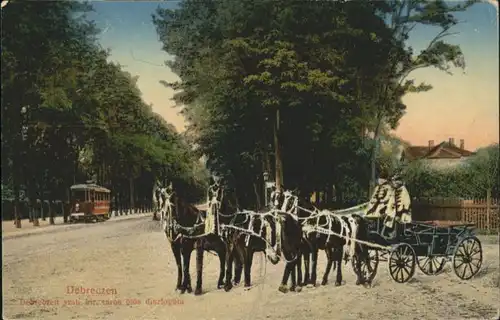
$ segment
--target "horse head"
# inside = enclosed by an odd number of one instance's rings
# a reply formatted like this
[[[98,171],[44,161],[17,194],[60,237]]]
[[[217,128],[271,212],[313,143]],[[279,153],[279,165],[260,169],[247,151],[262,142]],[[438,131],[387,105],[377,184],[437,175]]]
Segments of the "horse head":
[[[284,197],[283,202],[280,210],[288,213],[296,213],[297,209],[298,202],[298,198],[292,191],[286,190],[283,194]]]

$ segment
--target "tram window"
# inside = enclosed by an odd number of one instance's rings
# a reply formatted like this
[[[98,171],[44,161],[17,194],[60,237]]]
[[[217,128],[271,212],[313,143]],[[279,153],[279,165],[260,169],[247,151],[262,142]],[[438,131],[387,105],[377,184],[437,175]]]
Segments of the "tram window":
[[[77,190],[79,191],[74,191],[72,192],[74,201],[83,202],[85,201],[85,191],[83,191]]]

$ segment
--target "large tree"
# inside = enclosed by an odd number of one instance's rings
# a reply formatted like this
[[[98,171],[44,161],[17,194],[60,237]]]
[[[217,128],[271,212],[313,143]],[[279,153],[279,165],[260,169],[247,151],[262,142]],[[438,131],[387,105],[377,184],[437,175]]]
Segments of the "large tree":
[[[460,22],[454,13],[464,11],[478,1],[470,0],[459,2],[448,2],[441,0],[388,0],[381,2],[381,14],[390,29],[392,41],[387,48],[388,58],[387,62],[381,66],[382,68],[375,84],[375,94],[372,100],[373,106],[368,109],[367,116],[372,119],[369,129],[373,134],[373,141],[371,153],[371,190],[374,186],[376,175],[376,160],[379,149],[379,138],[381,130],[387,126],[394,130],[407,107],[401,102],[402,97],[409,92],[423,92],[432,89],[431,85],[424,83],[417,84],[410,76],[415,70],[432,67],[452,75],[453,68],[465,68],[465,59],[459,46],[445,42],[445,38],[453,34],[452,29]],[[425,48],[416,54],[410,44],[413,29],[423,26],[434,32]]]
[[[2,11],[2,183],[12,187],[15,204],[15,218],[20,228],[19,203],[20,188],[27,189],[29,198],[53,201],[65,198],[70,185],[92,177],[96,178],[98,183],[107,185],[121,200],[123,206],[127,200],[130,207],[137,205],[136,200],[150,199],[153,183],[159,179],[176,179],[187,197],[197,197],[202,186],[193,171],[197,160],[190,148],[172,126],[158,118],[142,100],[137,84],[137,78],[124,71],[121,66],[108,62],[108,53],[97,44],[96,37],[98,31],[85,15],[91,8],[87,3],[63,1],[41,3],[12,1]]]

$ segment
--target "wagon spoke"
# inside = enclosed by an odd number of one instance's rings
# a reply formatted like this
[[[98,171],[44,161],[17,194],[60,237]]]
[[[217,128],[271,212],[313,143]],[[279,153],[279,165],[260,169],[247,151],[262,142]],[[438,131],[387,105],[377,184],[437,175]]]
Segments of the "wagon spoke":
[[[422,267],[422,269],[426,269],[427,265],[430,263],[430,259],[426,259]]]
[[[402,283],[404,280],[404,275],[406,272],[406,276],[410,274],[410,272],[405,268],[407,267],[403,267],[401,273],[402,277],[401,278]]]
[[[401,275],[401,280],[399,281],[403,282],[404,278],[403,270],[401,267],[399,270],[398,268],[397,276],[400,275]]]
[[[463,269],[463,272],[461,278],[464,278],[465,277],[466,269],[467,271],[467,266],[468,266],[470,265],[466,264]]]
[[[465,254],[466,253],[461,250],[465,250],[465,248],[459,247],[457,251],[457,254],[455,255],[460,256],[464,256]]]
[[[429,269],[428,269],[431,274],[433,273],[433,270],[438,269],[434,267],[435,260],[432,258],[430,258]]]
[[[404,247],[402,254],[404,256],[408,255],[407,254],[407,247]]]
[[[472,265],[472,263],[469,263],[468,266],[470,270],[470,275],[472,276],[474,273]]]
[[[471,242],[469,239],[464,245],[464,250],[466,255],[469,255],[470,254],[473,247],[474,247],[474,243],[471,244]]]
[[[478,249],[470,253],[470,255],[475,255],[481,252],[481,251],[478,247]]]
[[[471,249],[470,254],[472,254],[472,252],[476,252],[477,251],[473,249],[477,248],[477,244],[476,242],[471,240],[472,244],[472,245]]]

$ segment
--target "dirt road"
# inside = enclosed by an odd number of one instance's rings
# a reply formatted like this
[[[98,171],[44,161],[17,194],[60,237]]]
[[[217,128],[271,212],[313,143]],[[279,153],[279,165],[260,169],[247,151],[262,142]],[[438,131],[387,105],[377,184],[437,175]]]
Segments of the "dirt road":
[[[437,276],[426,276],[418,271],[411,283],[397,284],[387,275],[387,263],[381,263],[373,288],[369,289],[355,286],[353,273],[349,265],[344,268],[345,285],[338,287],[333,286],[333,274],[328,286],[313,288],[304,288],[302,292],[283,294],[277,291],[283,268],[282,262],[276,266],[265,264],[260,254],[255,256],[253,276],[255,287],[248,291],[238,287],[228,293],[216,290],[218,267],[217,257],[207,253],[205,259],[204,296],[175,294],[176,268],[170,250],[157,222],[150,221],[150,217],[113,223],[102,223],[87,228],[75,229],[54,233],[44,233],[3,241],[3,319],[197,319],[354,319],[493,319],[499,306],[499,244],[492,244],[490,239],[483,239],[484,266],[478,277],[469,281],[460,281],[448,268],[445,273]],[[193,254],[191,269],[193,284],[195,280],[195,263]],[[321,259],[319,270],[321,276],[325,265]],[[78,294],[82,287],[89,293]]]

